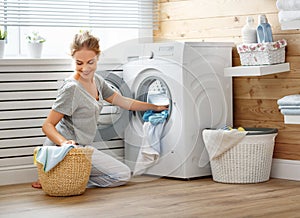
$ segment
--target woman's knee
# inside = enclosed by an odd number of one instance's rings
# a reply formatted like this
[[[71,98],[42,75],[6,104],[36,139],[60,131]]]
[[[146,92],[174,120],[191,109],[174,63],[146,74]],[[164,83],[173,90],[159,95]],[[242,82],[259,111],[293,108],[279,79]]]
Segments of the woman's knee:
[[[131,172],[130,168],[126,165],[125,164],[123,168],[121,172],[120,170],[119,176],[119,180],[121,181],[128,182],[131,178]]]

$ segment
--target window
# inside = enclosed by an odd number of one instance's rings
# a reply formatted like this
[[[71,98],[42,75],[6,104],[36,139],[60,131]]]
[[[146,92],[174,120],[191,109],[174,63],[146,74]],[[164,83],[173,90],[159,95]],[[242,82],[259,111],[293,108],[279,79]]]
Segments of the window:
[[[157,27],[158,16],[157,8],[158,0],[63,0],[0,0],[0,25],[5,27],[8,32],[6,51],[6,56],[27,56],[27,49],[26,34],[35,31],[46,38],[46,42],[44,43],[43,56],[54,57],[67,57],[69,50],[69,45],[75,33],[82,29],[89,29],[92,33],[100,38],[100,42],[101,50],[105,50],[114,45],[125,41],[142,37],[146,37],[152,40],[152,30]]]

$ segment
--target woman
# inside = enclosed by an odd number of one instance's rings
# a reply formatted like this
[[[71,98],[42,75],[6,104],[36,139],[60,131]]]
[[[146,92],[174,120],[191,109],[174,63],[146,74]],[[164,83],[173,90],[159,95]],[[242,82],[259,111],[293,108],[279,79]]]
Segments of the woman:
[[[95,74],[100,53],[99,39],[93,36],[88,31],[75,35],[71,48],[71,53],[76,65],[75,71],[71,77],[65,79],[64,83],[60,90],[56,100],[49,114],[42,127],[42,129],[47,137],[44,146],[60,146],[64,144],[70,144],[89,145],[92,143],[96,133],[98,117],[102,108],[104,100],[114,105],[116,105],[128,110],[133,110],[144,111],[149,110],[160,111],[167,110],[169,106],[159,106],[124,97],[119,94],[112,89],[105,83],[104,79]],[[130,178],[130,170],[126,165],[110,156],[95,149],[92,159],[92,168],[89,183],[90,186],[109,187],[118,186],[126,183]],[[31,185],[36,188],[40,188],[41,184],[37,181]]]

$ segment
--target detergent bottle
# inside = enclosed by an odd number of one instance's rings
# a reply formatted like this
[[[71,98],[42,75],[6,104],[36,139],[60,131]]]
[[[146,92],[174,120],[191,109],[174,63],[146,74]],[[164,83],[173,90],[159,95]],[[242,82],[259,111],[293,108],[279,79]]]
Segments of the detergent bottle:
[[[259,23],[257,27],[257,37],[258,43],[273,42],[273,39],[271,27],[265,15],[259,15],[258,22],[259,20]]]
[[[246,20],[246,23],[242,29],[242,39],[243,43],[257,43],[257,34],[256,27],[254,27],[254,21],[253,17],[249,16],[248,16]]]

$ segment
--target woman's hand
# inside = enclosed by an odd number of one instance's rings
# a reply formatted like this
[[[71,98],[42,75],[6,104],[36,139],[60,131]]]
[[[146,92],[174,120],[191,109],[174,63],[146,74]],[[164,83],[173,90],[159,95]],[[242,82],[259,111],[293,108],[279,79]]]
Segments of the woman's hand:
[[[137,111],[144,111],[151,110],[158,111],[168,110],[170,106],[166,105],[156,105],[129,98],[125,97],[124,97],[116,92],[113,95],[105,99],[105,100],[114,105],[119,106],[124,109],[128,110]]]
[[[159,111],[158,112],[160,111],[169,110],[169,105],[156,105],[155,111]]]
[[[68,144],[75,145],[76,145],[76,142],[73,140],[67,140],[63,142],[62,145],[66,144],[70,145]]]

